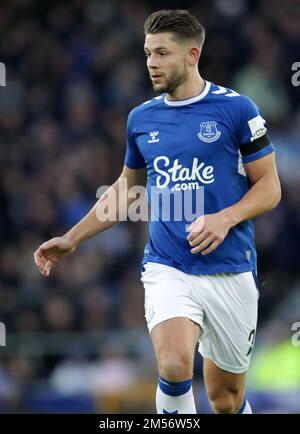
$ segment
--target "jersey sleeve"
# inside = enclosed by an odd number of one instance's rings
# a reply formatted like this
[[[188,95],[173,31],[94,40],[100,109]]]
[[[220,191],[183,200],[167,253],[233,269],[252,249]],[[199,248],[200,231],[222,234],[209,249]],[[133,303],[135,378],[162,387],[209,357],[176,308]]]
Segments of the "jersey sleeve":
[[[242,156],[243,163],[249,163],[265,156],[275,151],[275,147],[271,142],[267,134],[267,128],[266,123],[255,103],[247,97],[240,97],[243,98],[242,103],[239,108],[239,117],[237,127],[237,136],[239,148]]]
[[[132,169],[136,169],[145,168],[146,164],[144,159],[138,147],[135,139],[134,128],[136,121],[134,120],[135,116],[134,115],[134,111],[131,111],[128,117],[127,126],[127,140],[125,158],[124,162],[126,166]]]

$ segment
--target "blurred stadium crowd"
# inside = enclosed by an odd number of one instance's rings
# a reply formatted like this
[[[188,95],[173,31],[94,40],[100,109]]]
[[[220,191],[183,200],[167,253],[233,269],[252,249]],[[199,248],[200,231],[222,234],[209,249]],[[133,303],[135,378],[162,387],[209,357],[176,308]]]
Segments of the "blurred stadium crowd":
[[[119,386],[132,378],[143,378],[145,382],[139,384],[140,394],[154,396],[155,378],[154,360],[143,340],[133,350],[114,343],[114,336],[126,332],[139,331],[146,336],[143,309],[143,290],[139,280],[139,266],[147,233],[146,223],[123,223],[82,245],[77,252],[55,268],[49,279],[42,278],[33,262],[33,252],[39,244],[51,237],[62,234],[82,217],[95,202],[97,187],[111,184],[121,172],[125,148],[127,115],[132,108],[153,96],[143,56],[143,23],[148,14],[162,7],[184,7],[179,1],[89,0],[58,1],[4,0],[0,2],[0,60],[6,64],[7,86],[0,88],[0,195],[1,207],[0,226],[1,236],[0,267],[0,321],[5,324],[7,332],[7,348],[0,348],[0,401],[4,411],[34,410],[33,398],[25,403],[27,395],[35,386],[45,390],[45,378],[62,392],[90,389],[97,393],[108,379],[110,392],[112,378]],[[261,284],[260,327],[272,319],[274,310],[289,294],[300,278],[300,171],[299,129],[300,125],[299,89],[291,84],[291,65],[299,60],[300,24],[300,7],[297,1],[264,0],[260,1],[233,0],[196,1],[183,2],[200,19],[207,31],[207,38],[200,64],[200,70],[203,77],[218,84],[230,87],[251,97],[260,107],[269,127],[271,136],[277,149],[277,160],[283,188],[283,197],[279,208],[256,220],[256,238],[259,256],[259,275]],[[46,338],[55,332],[57,341],[65,334],[77,333],[84,342],[86,334],[113,333],[107,345],[100,345],[97,350],[83,355],[81,339],[76,345],[66,345],[62,351],[31,356],[17,343],[15,352],[9,348],[10,337],[39,333]],[[102,401],[96,405],[97,411],[126,411],[111,392],[105,406]],[[72,411],[95,408],[73,403]],[[200,373],[201,361],[195,368]]]

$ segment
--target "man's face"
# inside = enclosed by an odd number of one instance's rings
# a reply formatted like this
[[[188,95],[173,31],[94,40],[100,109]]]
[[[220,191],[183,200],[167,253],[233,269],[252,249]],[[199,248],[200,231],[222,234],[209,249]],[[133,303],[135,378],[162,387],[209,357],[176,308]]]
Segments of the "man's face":
[[[147,57],[147,66],[154,90],[159,93],[165,92],[171,94],[183,83],[187,80],[188,75],[187,68],[187,50],[184,44],[181,44],[172,39],[173,34],[169,32],[153,34],[146,34],[144,49]]]

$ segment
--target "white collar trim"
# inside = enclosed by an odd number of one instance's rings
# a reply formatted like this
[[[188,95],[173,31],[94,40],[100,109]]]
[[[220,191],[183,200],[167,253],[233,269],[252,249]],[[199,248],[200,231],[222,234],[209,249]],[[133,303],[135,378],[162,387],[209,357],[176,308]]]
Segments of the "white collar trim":
[[[206,81],[206,84],[203,90],[199,95],[186,99],[181,100],[177,100],[171,101],[173,100],[168,100],[166,95],[165,94],[164,100],[165,104],[169,105],[170,106],[182,106],[194,103],[199,101],[205,97],[208,93],[210,89],[211,83],[208,81]]]

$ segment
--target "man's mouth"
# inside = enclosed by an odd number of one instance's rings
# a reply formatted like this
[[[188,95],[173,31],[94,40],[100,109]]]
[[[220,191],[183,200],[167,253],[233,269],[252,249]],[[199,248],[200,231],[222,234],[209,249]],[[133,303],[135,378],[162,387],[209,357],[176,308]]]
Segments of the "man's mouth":
[[[161,74],[152,74],[151,77],[152,80],[156,81],[162,78],[164,76]]]

